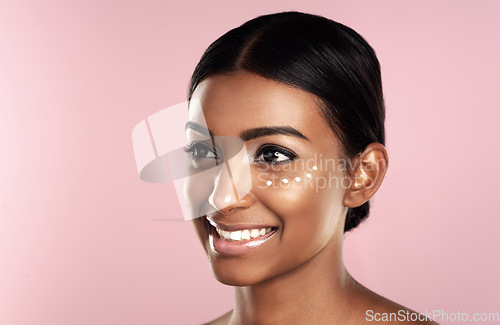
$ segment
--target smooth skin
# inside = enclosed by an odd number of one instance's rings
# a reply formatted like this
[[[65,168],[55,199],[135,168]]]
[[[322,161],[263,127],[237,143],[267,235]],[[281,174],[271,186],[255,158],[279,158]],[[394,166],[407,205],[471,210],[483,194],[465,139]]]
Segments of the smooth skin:
[[[246,140],[245,146],[252,161],[251,168],[253,184],[251,192],[234,204],[224,207],[218,203],[228,187],[222,184],[230,180],[217,179],[202,201],[190,203],[200,209],[206,203],[218,211],[193,220],[196,231],[206,253],[214,275],[222,283],[235,286],[235,309],[208,324],[348,324],[375,323],[366,321],[366,310],[385,313],[408,309],[372,292],[354,280],[344,266],[342,254],[343,231],[347,208],[360,206],[374,195],[381,184],[388,166],[388,157],[385,147],[378,143],[370,143],[364,151],[350,161],[352,167],[348,171],[335,168],[316,170],[313,174],[314,179],[350,179],[342,185],[334,182],[331,186],[311,187],[298,184],[285,188],[265,188],[260,166],[269,162],[263,160],[259,150],[268,145],[275,145],[293,152],[295,157],[285,154],[279,155],[280,164],[275,166],[273,173],[295,176],[311,172],[307,167],[299,167],[299,161],[338,160],[344,158],[342,147],[333,132],[318,112],[318,98],[302,90],[244,71],[210,76],[200,83],[192,96],[200,100],[207,125],[213,135],[241,137],[246,131],[262,127],[287,126],[299,131],[306,139],[292,134],[269,134]],[[209,241],[210,228],[208,220],[225,225],[266,224],[277,228],[276,233],[260,247],[240,256],[224,256],[214,250]],[[196,141],[196,131],[188,129],[188,140]],[[201,112],[190,111],[190,116],[200,116]],[[403,324],[413,324],[409,320]],[[432,324],[423,322],[417,324]]]

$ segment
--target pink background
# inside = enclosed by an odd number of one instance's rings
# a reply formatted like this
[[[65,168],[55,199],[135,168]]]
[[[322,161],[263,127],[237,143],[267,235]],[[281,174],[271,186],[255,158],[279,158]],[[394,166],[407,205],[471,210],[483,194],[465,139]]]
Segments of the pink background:
[[[374,200],[371,218],[345,238],[345,259],[349,270],[359,281],[379,293],[418,311],[439,309],[449,313],[500,312],[499,207],[499,151],[500,1],[245,1],[73,1],[52,0],[46,1],[0,1],[0,325],[156,324],[197,324],[222,314],[232,307],[232,289],[215,281],[190,223],[154,221],[178,212],[167,198],[172,188],[142,182],[137,175],[131,142],[131,130],[136,123],[158,110],[185,100],[188,78],[205,48],[223,33],[257,15],[286,10],[297,10],[324,15],[354,28],[374,46],[381,62],[387,108],[387,144],[391,161],[386,181]]]

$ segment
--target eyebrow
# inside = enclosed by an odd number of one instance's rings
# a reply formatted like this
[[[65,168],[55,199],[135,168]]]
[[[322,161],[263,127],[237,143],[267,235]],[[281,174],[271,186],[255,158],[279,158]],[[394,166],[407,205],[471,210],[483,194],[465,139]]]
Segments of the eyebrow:
[[[240,137],[245,141],[248,141],[259,137],[271,135],[277,135],[275,134],[283,135],[292,136],[310,141],[309,139],[296,129],[290,126],[271,126],[267,127],[263,127],[255,128],[243,131],[240,133]]]
[[[259,137],[271,135],[284,135],[291,136],[303,139],[310,141],[309,139],[296,129],[290,126],[269,126],[267,127],[261,127],[245,130],[240,133],[240,138],[245,142]],[[212,137],[213,133],[208,129],[194,122],[190,121],[186,123],[185,130],[189,128],[201,134]]]
[[[194,122],[188,121],[185,126],[185,130],[187,131],[187,129],[191,129],[201,134],[208,136],[208,137],[212,137],[212,132],[208,129],[204,127],[199,124]]]

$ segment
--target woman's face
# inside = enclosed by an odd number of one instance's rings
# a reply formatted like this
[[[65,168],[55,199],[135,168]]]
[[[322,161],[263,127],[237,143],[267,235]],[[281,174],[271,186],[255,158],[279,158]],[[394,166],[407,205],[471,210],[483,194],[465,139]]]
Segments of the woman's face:
[[[326,247],[337,247],[328,244],[342,237],[346,209],[343,204],[346,180],[344,171],[339,166],[340,146],[332,131],[319,113],[316,98],[307,92],[243,71],[228,75],[215,75],[207,78],[198,85],[192,97],[192,102],[198,100],[201,105],[190,107],[190,121],[196,122],[204,119],[212,137],[229,136],[244,142],[248,158],[246,168],[231,167],[234,173],[243,170],[250,171],[248,177],[235,176],[228,173],[222,173],[205,184],[193,181],[187,182],[185,191],[192,211],[214,211],[194,220],[195,228],[208,257],[212,270],[219,281],[231,285],[252,285],[283,274],[322,254],[328,254]],[[223,161],[224,141],[216,150],[197,144],[198,140],[204,138],[195,129],[187,128],[188,142],[191,146],[190,153],[198,163],[211,159]],[[233,189],[242,178],[250,181],[249,193],[228,205],[226,199],[234,195]]]

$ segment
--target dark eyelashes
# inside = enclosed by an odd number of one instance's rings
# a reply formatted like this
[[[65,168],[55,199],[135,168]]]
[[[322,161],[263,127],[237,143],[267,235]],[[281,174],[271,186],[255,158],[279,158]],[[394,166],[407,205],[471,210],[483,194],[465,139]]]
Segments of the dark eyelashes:
[[[258,155],[262,154],[264,150],[271,150],[280,152],[289,156],[297,157],[297,155],[293,152],[290,150],[280,146],[272,144],[264,144],[258,149],[256,155]]]
[[[199,159],[206,158],[206,154],[213,153],[214,156],[217,157],[217,151],[211,146],[210,146],[198,141],[196,141],[183,147],[183,151],[189,154],[190,154],[191,157],[195,159]],[[200,155],[200,152],[203,152],[204,149],[205,153]]]
[[[289,163],[299,156],[292,151],[279,145],[269,144],[263,144],[256,152],[254,158],[254,162],[268,164],[276,165]],[[211,159],[220,159],[216,149],[202,142],[194,142],[183,147],[183,151],[189,154],[192,160]]]
[[[281,164],[289,163],[299,156],[290,150],[280,146],[271,144],[265,144],[260,147],[257,151],[255,155],[254,161],[259,162],[276,165]],[[263,155],[267,152],[269,155],[269,153],[281,155],[287,157],[287,159],[281,161],[277,160],[273,161],[257,161],[261,156],[265,159],[266,158],[271,158],[274,156],[268,155]]]

